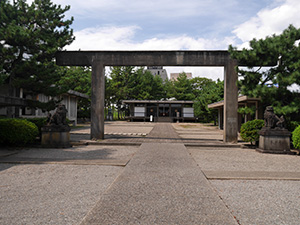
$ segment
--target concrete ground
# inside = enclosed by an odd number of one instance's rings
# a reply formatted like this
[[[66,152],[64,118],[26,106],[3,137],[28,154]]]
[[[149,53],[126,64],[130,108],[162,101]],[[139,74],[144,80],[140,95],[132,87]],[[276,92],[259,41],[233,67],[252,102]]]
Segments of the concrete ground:
[[[71,131],[71,141],[75,143],[78,142],[85,143],[90,142],[100,144],[114,144],[118,143],[122,145],[127,144],[133,143],[139,145],[144,141],[144,137],[146,137],[150,132],[155,125],[154,123],[138,122],[133,122],[117,121],[112,122],[105,122],[105,140],[97,141],[90,141],[90,125],[83,125],[81,128]]]
[[[222,141],[222,132],[211,126],[188,123],[170,124],[111,122],[105,125],[106,141],[89,141],[89,126],[72,131],[71,138],[75,144],[89,144],[66,149],[44,149],[40,148],[14,149],[0,148],[0,224],[299,224],[300,212],[299,208],[300,202],[300,157],[296,155],[276,155],[259,153],[252,149],[243,148],[239,145],[224,145]]]
[[[238,148],[234,149],[226,148],[213,148],[207,147],[195,148],[188,148],[190,153],[214,188],[235,217],[236,217],[240,224],[299,224],[300,212],[299,206],[300,202],[300,195],[299,191],[300,183],[300,157],[296,155],[285,155],[263,154],[256,152],[255,150]]]

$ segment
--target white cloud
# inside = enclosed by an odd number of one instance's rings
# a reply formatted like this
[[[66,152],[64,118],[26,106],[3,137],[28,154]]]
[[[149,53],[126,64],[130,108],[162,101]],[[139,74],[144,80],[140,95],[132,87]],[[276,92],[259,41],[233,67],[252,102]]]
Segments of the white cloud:
[[[85,50],[194,50],[217,49],[227,49],[227,46],[234,41],[234,37],[227,37],[222,40],[212,39],[195,38],[184,35],[165,38],[154,38],[148,39],[138,42],[133,41],[134,38],[137,32],[141,30],[141,28],[137,26],[127,26],[123,27],[107,27],[89,28],[78,31],[74,33],[76,38],[74,42],[69,46],[67,46],[66,50],[79,50],[77,49]]]
[[[294,83],[294,84],[291,85],[286,88],[290,91],[291,91],[295,92],[300,93],[300,85]]]
[[[236,5],[236,1],[220,0],[198,1],[200,0],[187,0],[183,1],[179,0],[129,0],[88,0],[84,1],[80,0],[53,0],[56,4],[65,5],[71,5],[71,9],[73,13],[86,17],[94,17],[98,15],[106,12],[109,14],[113,14],[117,11],[119,15],[125,15],[130,16],[130,14],[139,15],[156,18],[169,18],[187,17],[196,16],[200,14],[219,14],[224,13],[224,9],[225,10],[233,5]]]
[[[241,39],[244,43],[242,47],[248,46],[247,42],[255,38],[264,38],[273,34],[279,34],[292,23],[296,27],[300,27],[300,0],[284,0],[279,6],[272,8],[267,8],[262,10],[257,13],[257,15],[244,23],[238,26],[233,32],[237,37],[237,38]]]
[[[131,39],[134,35],[136,31],[141,28],[135,26],[130,26],[126,27],[104,27],[88,28],[75,32],[74,33],[76,39],[71,45],[66,47],[67,50],[80,50],[78,49],[85,50],[123,50],[126,45],[131,45]]]

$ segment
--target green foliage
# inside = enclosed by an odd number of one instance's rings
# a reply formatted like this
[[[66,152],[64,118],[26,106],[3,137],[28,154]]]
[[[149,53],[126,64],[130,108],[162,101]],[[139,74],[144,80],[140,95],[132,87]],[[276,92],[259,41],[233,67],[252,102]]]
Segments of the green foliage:
[[[249,114],[252,115],[255,113],[255,106],[251,107],[244,106],[246,107],[242,107],[238,108],[238,113],[245,115]]]
[[[286,129],[287,129],[291,132],[293,132],[300,124],[300,122],[296,121],[286,120]]]
[[[30,122],[35,124],[37,127],[40,134],[41,132],[41,128],[46,125],[47,121],[47,118],[45,117],[41,118],[27,118],[26,120]]]
[[[72,29],[70,29],[73,19],[64,20],[64,13],[70,9],[70,5],[63,8],[59,5],[55,5],[49,0],[34,0],[30,5],[24,0],[7,1],[9,0],[1,0],[0,6],[0,81],[8,80],[10,87],[10,95],[13,96],[13,87],[26,89],[34,94],[42,93],[48,96],[56,96],[63,91],[55,86],[61,75],[58,70],[54,60],[55,54],[58,50],[62,50],[64,46],[71,44],[74,39]]]
[[[39,133],[38,128],[35,124],[30,122],[26,120],[18,119],[0,119],[0,144],[16,146],[22,146],[26,144],[34,142]]]
[[[164,95],[162,99],[166,100],[167,99],[173,98],[173,91],[174,93],[173,86],[173,81],[168,79],[166,79],[163,84],[164,86]]]
[[[264,121],[262,120],[257,119],[255,120],[249,121],[243,124],[242,124],[240,132],[241,138],[242,136],[243,141],[247,142],[251,142],[252,145],[254,141],[255,142],[259,140],[259,136],[258,132],[261,130],[264,125]]]
[[[57,86],[59,86],[63,92],[66,92],[70,90],[78,91],[78,92],[91,96],[91,67],[77,67],[73,66],[75,67],[60,67],[61,74],[63,74],[60,80],[58,81]],[[90,116],[90,98],[88,99],[83,98],[79,98],[78,101],[78,115],[76,115],[80,118],[89,118]],[[109,86],[106,86],[106,92],[108,88],[109,90]]]
[[[300,37],[300,30],[291,25],[280,35],[275,35],[258,40],[254,39],[250,42],[250,49],[244,49],[238,52],[236,47],[229,46],[229,51],[232,57],[238,60],[240,64],[247,65],[247,69],[238,68],[238,73],[241,78],[239,81],[239,87],[242,93],[242,94],[254,97],[261,97],[263,105],[272,105],[276,114],[280,114],[294,119],[300,119],[300,94],[288,88],[293,84],[300,85],[300,47],[299,43]],[[272,67],[261,69],[265,66],[269,66],[272,65]]]
[[[144,99],[154,100],[163,98],[164,94],[164,90],[163,81],[161,77],[159,76],[153,76],[150,71],[145,71],[141,69],[140,69],[136,72],[140,73],[141,81],[141,83],[139,87],[140,89],[137,94],[137,99],[146,100]]]
[[[131,66],[124,67],[112,67],[110,76],[111,78],[108,82],[111,90],[110,90],[113,95],[113,102],[120,102],[121,100],[136,99],[140,100],[149,99],[157,99],[162,97],[164,93],[163,84],[162,79],[157,76],[153,76],[149,71],[145,71],[143,67],[138,68]]]
[[[193,86],[191,80],[189,80],[184,72],[180,73],[177,79],[178,80],[172,81],[171,80],[172,84],[169,95],[170,96],[174,97],[177,100],[194,100],[195,96],[193,92]]]
[[[78,91],[78,92],[86,94],[90,96],[91,94],[91,67],[78,67],[75,66],[71,67],[60,67],[61,73],[63,75],[59,81],[58,81],[57,85],[66,92],[70,90]]]
[[[42,102],[28,99],[27,101],[28,105],[28,107],[37,109],[38,108],[42,109],[44,112],[47,111],[49,112],[50,111],[56,108],[57,104],[61,101],[59,100],[57,100],[53,99],[47,102]]]
[[[293,145],[296,149],[300,149],[300,125],[293,131],[292,136]]]
[[[77,114],[77,118],[90,118],[91,114],[90,107],[87,108],[83,107],[81,108],[79,108]]]
[[[193,85],[193,90],[195,97],[196,95],[194,106],[194,110],[195,116],[199,118],[199,121],[203,122],[207,122],[216,121],[217,115],[217,110],[208,108],[208,104],[214,103],[219,101],[223,99],[224,91],[224,82],[219,80],[216,81],[216,82],[210,79],[206,78],[196,77],[191,80],[191,81]]]

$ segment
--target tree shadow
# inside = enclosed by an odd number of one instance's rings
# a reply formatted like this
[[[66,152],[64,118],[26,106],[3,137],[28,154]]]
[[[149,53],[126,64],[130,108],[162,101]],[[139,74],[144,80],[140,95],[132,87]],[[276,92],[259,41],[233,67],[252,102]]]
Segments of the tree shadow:
[[[8,169],[14,166],[28,164],[48,164],[62,163],[78,165],[91,165],[98,160],[118,160],[122,157],[124,158],[124,156],[118,157],[113,157],[114,153],[119,150],[112,147],[104,147],[98,146],[91,149],[87,146],[82,147],[64,148],[33,148],[21,151],[15,154],[6,156],[0,157],[0,171]]]

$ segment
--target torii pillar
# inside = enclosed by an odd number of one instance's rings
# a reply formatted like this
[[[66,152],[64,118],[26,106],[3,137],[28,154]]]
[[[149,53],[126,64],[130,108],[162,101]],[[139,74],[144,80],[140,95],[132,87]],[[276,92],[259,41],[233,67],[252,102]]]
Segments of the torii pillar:
[[[91,116],[91,139],[104,139],[104,127],[105,87],[105,66],[190,66],[224,66],[224,129],[223,142],[237,142],[238,128],[238,112],[237,114],[238,102],[237,75],[235,68],[237,64],[236,60],[231,59],[228,51],[64,51],[56,53],[56,64],[64,66],[92,66],[92,81]]]
[[[104,132],[105,110],[105,66],[100,62],[96,60],[92,62],[92,81],[91,102],[91,139],[104,139]]]
[[[235,67],[237,66],[237,61],[232,59],[229,59],[224,67],[224,120],[223,141],[226,142],[235,143],[239,140],[237,140],[238,130],[238,112],[237,114],[238,106],[238,89],[237,85],[238,77]]]

